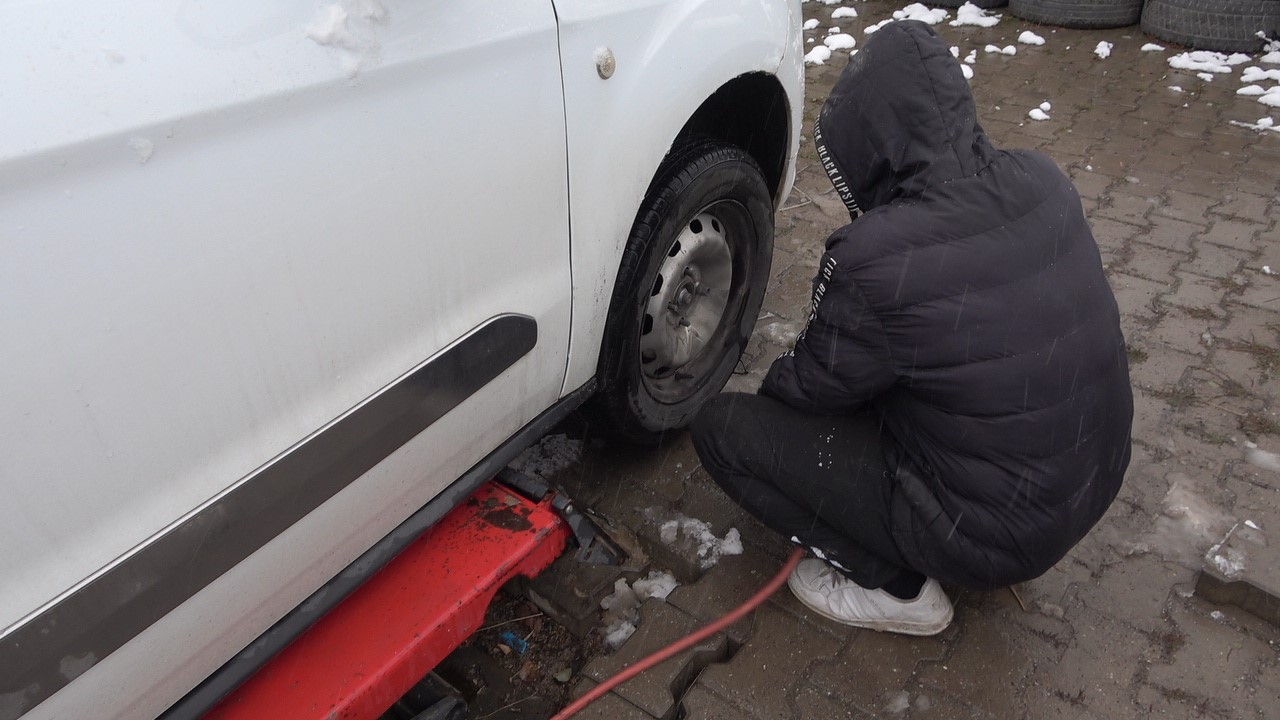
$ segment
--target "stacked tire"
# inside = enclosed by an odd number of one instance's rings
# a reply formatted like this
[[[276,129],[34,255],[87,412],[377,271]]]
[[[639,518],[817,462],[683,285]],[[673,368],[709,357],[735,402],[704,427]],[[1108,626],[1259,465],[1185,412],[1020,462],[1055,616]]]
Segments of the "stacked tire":
[[[1002,7],[1008,4],[1008,0],[933,0],[925,4],[935,7],[959,7],[969,1],[976,6],[985,9]]]
[[[1255,52],[1263,43],[1256,33],[1261,32],[1272,38],[1280,36],[1280,0],[1148,0],[1141,19],[1142,29],[1147,33],[1163,40],[1200,49],[1237,52]]]
[[[1009,13],[1025,20],[1042,24],[1071,28],[1094,29],[1123,27],[1139,23],[1143,10],[1143,0],[1009,0]]]

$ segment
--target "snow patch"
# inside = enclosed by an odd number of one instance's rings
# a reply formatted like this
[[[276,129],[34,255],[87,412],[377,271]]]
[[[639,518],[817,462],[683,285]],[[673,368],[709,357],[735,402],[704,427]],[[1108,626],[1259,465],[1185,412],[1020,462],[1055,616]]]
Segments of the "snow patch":
[[[654,570],[644,578],[638,579],[629,586],[625,578],[620,578],[615,581],[613,593],[601,599],[600,605],[604,613],[602,618],[604,625],[601,631],[605,643],[611,648],[615,649],[621,646],[636,630],[640,620],[639,608],[644,601],[652,597],[664,600],[679,584],[670,573]]]
[[[1101,59],[1106,59],[1110,57],[1114,44],[1106,41],[1100,41],[1096,46],[1093,52]]]
[[[930,9],[922,3],[913,3],[893,13],[893,20],[917,20],[930,25],[936,25],[950,17],[950,13],[944,9]]]
[[[1178,93],[1183,93],[1184,91],[1181,86],[1172,85],[1167,87],[1168,90]]]
[[[1027,114],[1032,120],[1041,121],[1046,121],[1050,119],[1050,117],[1046,112],[1039,108],[1034,108]]]
[[[1274,88],[1258,98],[1258,102],[1271,107],[1280,107],[1280,87]]]
[[[1236,95],[1249,96],[1260,96],[1266,93],[1266,89],[1259,85],[1248,85],[1243,87],[1242,87],[1236,91]]]
[[[825,45],[817,45],[804,56],[803,60],[806,65],[822,65],[831,58],[832,53],[831,49]]]
[[[659,527],[659,536],[662,542],[667,545],[683,544],[690,549],[696,549],[701,569],[707,569],[715,565],[724,556],[741,554],[744,550],[739,531],[731,527],[721,539],[712,532],[709,524],[701,520],[681,516],[665,522]]]
[[[1255,83],[1260,81],[1269,80],[1280,82],[1280,69],[1263,69],[1256,66],[1250,66],[1241,72],[1241,83]]]
[[[971,80],[974,76],[974,72],[971,66],[967,64],[962,64],[960,67],[963,75],[966,80]]]
[[[976,26],[989,28],[998,24],[1002,16],[997,14],[988,14],[985,9],[980,8],[971,2],[967,2],[958,8],[956,19],[949,23],[952,27],[967,26]]]
[[[377,27],[387,24],[388,13],[380,0],[342,0],[322,8],[314,21],[304,29],[304,34],[319,45],[332,47],[338,50],[338,58],[341,69],[348,78],[353,78],[365,67],[376,64],[380,61],[380,44],[377,37]]]
[[[1212,82],[1215,76],[1213,74],[1205,72],[1197,73],[1197,77],[1206,82]]]
[[[1050,102],[1046,101],[1039,104],[1039,109],[1045,112],[1049,112],[1053,109]]]
[[[1259,119],[1256,123],[1249,123],[1231,120],[1230,125],[1246,128],[1260,132],[1268,131],[1280,132],[1280,127],[1276,127],[1272,118],[1268,117],[1264,117]],[[1264,273],[1269,275],[1273,274],[1270,270],[1270,266],[1263,266]]]
[[[1016,54],[1017,50],[1015,46],[1009,45],[1002,48],[998,46],[989,44],[984,47],[984,52],[989,53],[996,53],[1011,56]]]
[[[977,49],[971,50],[969,54],[964,58],[963,62],[967,64],[975,64],[977,57]]]
[[[1274,64],[1280,64],[1280,51],[1273,51],[1260,56],[1259,61],[1263,63]]]
[[[566,469],[575,465],[581,461],[583,448],[582,440],[572,439],[563,434],[545,436],[536,444],[526,449],[514,459],[510,465],[514,469],[529,475],[534,475],[546,480],[552,479]]]
[[[1224,548],[1215,546],[1210,552],[1206,558],[1222,576],[1228,579],[1237,579],[1243,574],[1247,567],[1246,559],[1244,553],[1233,547]]]
[[[833,51],[845,49],[852,49],[856,44],[856,40],[852,35],[845,33],[839,33],[828,37],[823,40],[824,44]]]
[[[820,21],[816,19],[810,19],[803,22],[802,29],[806,31],[816,29],[820,25]]]
[[[1153,43],[1145,43],[1139,50],[1143,52],[1163,51],[1167,48],[1161,45]]]
[[[855,18],[859,16],[855,8],[848,7],[842,7],[835,10],[832,14],[832,19],[851,18]]]
[[[1045,39],[1041,36],[1029,30],[1028,31],[1024,31],[1018,36],[1017,41],[1024,44],[1040,46],[1045,45]]]
[[[1167,61],[1171,68],[1199,72],[1230,73],[1232,69],[1228,61],[1231,58],[1223,53],[1210,51],[1188,51],[1171,56]]]

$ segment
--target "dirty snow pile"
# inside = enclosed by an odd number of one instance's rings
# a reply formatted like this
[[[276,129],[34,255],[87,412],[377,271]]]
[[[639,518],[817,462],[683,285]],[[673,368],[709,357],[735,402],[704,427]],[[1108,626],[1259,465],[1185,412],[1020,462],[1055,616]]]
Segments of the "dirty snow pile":
[[[600,603],[601,608],[605,611],[603,617],[604,627],[602,631],[605,643],[610,647],[615,649],[621,646],[635,631],[639,620],[639,606],[650,597],[664,600],[679,584],[671,574],[654,570],[646,577],[635,580],[630,586],[623,577],[615,581],[613,593],[603,598]]]
[[[1047,113],[1052,109],[1051,105],[1047,100],[1038,107],[1031,110],[1028,115],[1032,120],[1041,121],[1046,121],[1050,119],[1050,117]]]
[[[1027,30],[1022,32],[1017,38],[1018,42],[1025,44],[1040,46],[1045,45],[1045,39],[1041,36],[1031,31]]]
[[[850,18],[854,18],[858,17],[858,13],[854,8],[848,7],[841,7],[832,12],[832,19]]]
[[[659,528],[660,541],[669,546],[682,545],[691,550],[696,550],[700,567],[706,569],[712,567],[724,556],[742,554],[743,548],[739,531],[735,528],[730,528],[722,539],[717,537],[705,521],[681,516],[663,523]]]
[[[1100,41],[1095,48],[1093,52],[1101,59],[1108,59],[1114,46],[1113,43],[1105,41]]]
[[[564,470],[577,464],[582,459],[583,441],[569,438],[562,434],[545,436],[540,442],[525,450],[512,461],[511,466],[515,470],[544,479],[551,479]]]
[[[998,24],[1002,16],[997,14],[989,14],[983,9],[970,2],[966,2],[957,9],[957,18],[948,24],[954,27],[970,25],[988,28]]]

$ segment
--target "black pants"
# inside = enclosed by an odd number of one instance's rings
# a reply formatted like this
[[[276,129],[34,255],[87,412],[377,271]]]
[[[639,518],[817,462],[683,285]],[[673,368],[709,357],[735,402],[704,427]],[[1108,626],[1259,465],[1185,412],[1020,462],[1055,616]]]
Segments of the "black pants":
[[[904,561],[890,533],[890,503],[893,481],[882,450],[880,421],[870,414],[841,417],[808,415],[770,398],[751,394],[725,393],[709,402],[692,424],[693,443],[705,469],[728,496],[771,529],[822,555],[854,582],[866,588],[920,584],[925,579]]]

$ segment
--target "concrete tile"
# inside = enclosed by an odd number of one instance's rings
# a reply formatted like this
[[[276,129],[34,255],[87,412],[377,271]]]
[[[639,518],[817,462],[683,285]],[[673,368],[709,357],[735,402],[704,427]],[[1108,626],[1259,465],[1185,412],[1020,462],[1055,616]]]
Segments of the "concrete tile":
[[[1153,215],[1206,226],[1210,221],[1206,216],[1208,209],[1219,202],[1218,197],[1206,197],[1172,189],[1164,194],[1164,201],[1153,210]]]
[[[1169,305],[1196,313],[1188,315],[1193,319],[1200,321],[1212,321],[1225,317],[1226,311],[1219,305],[1225,300],[1223,287],[1213,279],[1182,272],[1175,272],[1174,276],[1177,286],[1176,290],[1161,297],[1158,301],[1160,305]]]
[[[1259,224],[1266,227],[1270,222],[1269,210],[1276,202],[1276,198],[1272,196],[1258,195],[1245,192],[1238,192],[1225,195],[1222,203],[1210,210],[1211,214],[1224,216]]]
[[[1057,665],[1036,667],[1031,680],[1046,691],[1045,695],[1068,699],[1073,706],[1087,708],[1096,714],[1109,718],[1115,709],[1131,706],[1133,699],[1133,682],[1143,674],[1148,662],[1159,655],[1149,636],[1115,621],[1105,615],[1088,610],[1074,612],[1071,624],[1074,630],[1073,639]]]
[[[848,704],[871,714],[881,712],[892,696],[902,692],[911,680],[918,663],[922,660],[942,660],[948,651],[948,642],[938,637],[913,637],[863,630],[854,635],[846,646],[832,659],[815,663],[808,674],[809,681]]]
[[[1240,271],[1251,258],[1252,253],[1196,240],[1194,244],[1193,258],[1182,263],[1178,269],[1187,272],[1215,279],[1229,276]]]
[[[841,642],[809,625],[795,622],[794,618],[767,605],[758,610],[755,617],[755,629],[750,641],[726,663],[708,667],[699,679],[698,684],[736,705],[746,708],[763,718],[783,718],[791,715],[792,699],[797,689],[792,684],[778,681],[785,677],[806,677],[814,663],[835,656]]]
[[[1029,711],[1027,700],[1019,691],[1024,681],[1037,667],[1055,665],[1061,654],[1051,644],[1029,630],[1003,622],[993,616],[976,611],[963,613],[961,633],[950,656],[945,661],[924,661],[916,673],[920,684],[995,717],[1005,718],[1024,717]]]
[[[1258,223],[1229,219],[1220,219],[1214,221],[1210,227],[1199,237],[1203,241],[1251,252],[1255,250],[1254,239],[1267,228]]]
[[[1227,717],[1240,718],[1252,714],[1252,703],[1246,698],[1251,681],[1265,663],[1275,661],[1275,650],[1266,643],[1238,632],[1226,625],[1176,604],[1171,613],[1174,635],[1169,644],[1169,657],[1166,663],[1153,663],[1147,673],[1147,682],[1153,687],[1193,702],[1203,699],[1202,707]]]
[[[772,716],[759,716],[732,704],[723,698],[699,686],[695,686],[681,699],[682,719],[688,720],[772,720]],[[776,716],[780,719],[786,716]]]
[[[1174,270],[1191,258],[1188,254],[1134,241],[1128,245],[1129,257],[1117,270],[1160,283],[1170,283],[1174,277]]]
[[[580,671],[583,676],[597,682],[602,682],[627,667],[694,631],[700,625],[694,618],[658,599],[649,599],[640,608],[640,622],[636,631],[615,653],[593,659]],[[664,662],[614,689],[615,694],[654,717],[663,717],[675,702],[672,692],[690,662],[701,663],[723,661],[728,655],[727,639],[722,636],[716,636]]]
[[[864,720],[875,717],[877,714],[866,714],[845,703],[825,687],[806,684],[799,689],[795,700],[796,712],[795,717],[810,718],[819,718],[837,720]],[[850,682],[846,677],[842,682]]]
[[[1194,578],[1195,570],[1164,562],[1156,554],[1148,552],[1135,554],[1102,569],[1095,582],[1078,586],[1076,596],[1083,608],[1091,613],[1105,616],[1143,632],[1155,633],[1165,630],[1163,615],[1175,585],[1190,583]],[[1153,532],[1148,538],[1155,543],[1164,536]],[[1075,623],[1075,611],[1068,608],[1068,618]],[[1172,548],[1157,548],[1162,552],[1168,552]]]
[[[646,713],[617,695],[611,692],[592,703],[578,712],[574,717],[586,720],[653,720],[653,716]],[[576,684],[572,695],[575,699],[580,698],[596,686],[596,682],[586,679],[582,679]]]
[[[1121,313],[1148,319],[1154,319],[1156,315],[1154,304],[1156,297],[1171,290],[1171,285],[1119,272],[1115,272],[1108,277],[1110,283]]]
[[[1150,217],[1150,229],[1141,235],[1139,239],[1146,243],[1185,253],[1192,252],[1192,238],[1205,230],[1202,225],[1176,219],[1153,213]]]
[[[724,557],[695,583],[678,586],[667,598],[668,603],[695,618],[702,624],[718,619],[734,609],[768,582],[777,571],[777,561],[758,552],[745,552],[741,555]],[[745,643],[749,638],[752,628],[752,619],[747,617],[730,627],[726,633],[738,643]]]

